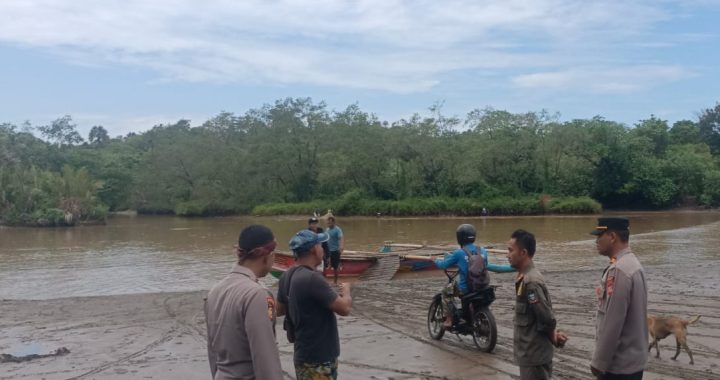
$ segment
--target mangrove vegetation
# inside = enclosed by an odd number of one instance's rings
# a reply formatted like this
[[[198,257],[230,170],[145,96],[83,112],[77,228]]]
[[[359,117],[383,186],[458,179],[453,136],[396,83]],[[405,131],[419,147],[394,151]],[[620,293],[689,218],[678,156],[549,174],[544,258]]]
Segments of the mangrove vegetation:
[[[352,104],[343,111],[331,111],[323,102],[289,98],[240,114],[224,112],[196,126],[187,120],[155,126],[144,132],[111,138],[103,126],[94,126],[86,138],[80,134],[70,115],[43,126],[0,124],[0,223],[54,226],[103,221],[108,211],[135,210],[141,213],[171,213],[187,216],[238,214],[302,214],[329,209],[340,215],[479,215],[485,210],[491,214],[598,213],[602,207],[657,209],[684,205],[713,207],[720,205],[720,104],[700,112],[696,119],[670,123],[652,115],[630,126],[599,117],[566,121],[545,112],[514,113],[488,108],[470,111],[464,118],[445,116],[439,107],[390,124]]]

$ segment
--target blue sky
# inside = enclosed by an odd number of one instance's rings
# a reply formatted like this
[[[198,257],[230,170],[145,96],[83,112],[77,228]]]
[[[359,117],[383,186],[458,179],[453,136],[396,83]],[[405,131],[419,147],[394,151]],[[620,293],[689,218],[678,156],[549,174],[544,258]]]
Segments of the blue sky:
[[[391,122],[425,110],[434,103],[443,102],[443,113],[462,117],[472,109],[490,106],[515,112],[546,110],[560,113],[562,120],[600,116],[630,124],[654,114],[667,120],[694,119],[700,110],[713,106],[720,98],[720,0],[576,1],[569,0],[433,1],[374,0],[370,1],[92,0],[3,0],[0,4],[0,122],[42,124],[70,113],[84,135],[92,125],[104,125],[114,136],[185,118],[197,125],[223,110],[238,113],[287,97],[307,97],[326,101],[330,108],[340,110],[353,103]]]

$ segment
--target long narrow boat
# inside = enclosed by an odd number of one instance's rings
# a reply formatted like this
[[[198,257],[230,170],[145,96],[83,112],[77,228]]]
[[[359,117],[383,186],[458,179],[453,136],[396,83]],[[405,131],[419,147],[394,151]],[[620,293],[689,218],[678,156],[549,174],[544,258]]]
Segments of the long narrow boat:
[[[367,271],[378,260],[378,253],[351,251],[346,250],[341,257],[341,266],[339,272],[339,277],[356,277],[361,275]],[[295,265],[295,259],[293,254],[288,252],[276,251],[273,267],[271,273],[274,277],[278,278],[286,271],[290,268]],[[325,269],[323,273],[327,277],[333,277],[335,272],[331,269]]]
[[[443,257],[444,253],[452,250],[452,247],[438,246],[430,246],[418,244],[406,244],[400,243],[386,242],[380,250],[381,253],[395,253],[399,255],[400,259],[400,266],[397,272],[410,272],[434,270],[440,269],[434,264],[433,259]]]
[[[410,272],[434,270],[440,270],[434,263],[433,260],[437,258],[443,258],[446,253],[456,250],[457,246],[443,245],[410,244],[400,243],[396,243],[387,241],[380,250],[381,253],[396,253],[400,258],[400,266],[398,272]],[[489,252],[496,253],[505,253],[505,251],[486,248]]]

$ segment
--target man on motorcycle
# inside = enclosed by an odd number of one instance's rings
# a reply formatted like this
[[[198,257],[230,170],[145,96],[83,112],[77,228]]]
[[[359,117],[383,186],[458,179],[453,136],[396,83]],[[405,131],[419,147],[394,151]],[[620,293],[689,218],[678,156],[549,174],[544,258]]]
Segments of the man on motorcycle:
[[[458,268],[458,275],[453,282],[448,284],[442,291],[442,298],[446,313],[445,316],[444,327],[451,328],[452,326],[453,297],[461,297],[469,292],[468,281],[469,259],[469,255],[481,255],[483,259],[485,270],[500,273],[514,272],[516,270],[509,265],[501,265],[488,263],[488,252],[483,248],[478,249],[474,243],[476,239],[476,230],[474,226],[470,224],[461,224],[456,231],[456,237],[460,248],[450,253],[443,259],[436,259],[434,262],[437,267],[441,269],[446,269],[455,266]]]

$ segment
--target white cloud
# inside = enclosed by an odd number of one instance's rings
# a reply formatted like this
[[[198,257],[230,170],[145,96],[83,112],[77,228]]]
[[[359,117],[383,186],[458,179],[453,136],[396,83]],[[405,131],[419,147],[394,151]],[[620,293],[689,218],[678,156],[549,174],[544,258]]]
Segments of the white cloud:
[[[637,91],[653,87],[689,77],[695,74],[681,67],[675,66],[642,65],[618,68],[604,68],[592,67],[574,68],[562,71],[544,72],[516,76],[511,79],[516,87],[531,89],[562,90],[572,89],[597,93],[624,93]]]
[[[442,75],[455,70],[488,69],[501,74],[503,69],[544,70],[590,63],[592,56],[583,58],[557,53],[577,47],[607,46],[634,38],[652,29],[653,25],[672,16],[655,1],[503,0],[484,2],[469,0],[429,1],[375,0],[362,1],[228,0],[192,1],[188,0],[3,0],[0,4],[0,43],[48,49],[75,63],[94,65],[112,63],[155,69],[161,80],[177,80],[194,82],[300,84],[376,89],[405,93],[430,90]],[[520,84],[548,79],[537,76],[517,79]],[[579,81],[555,78],[570,84]]]

